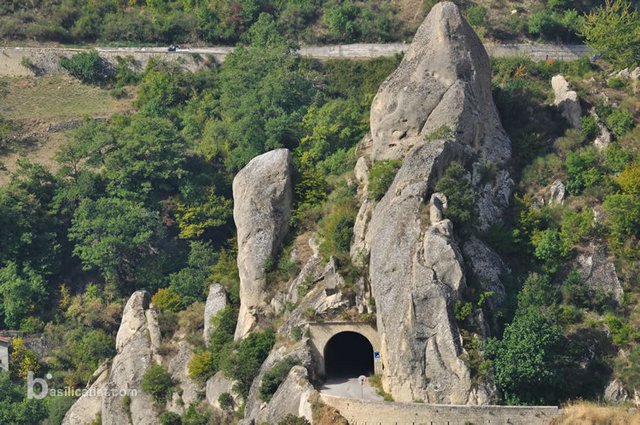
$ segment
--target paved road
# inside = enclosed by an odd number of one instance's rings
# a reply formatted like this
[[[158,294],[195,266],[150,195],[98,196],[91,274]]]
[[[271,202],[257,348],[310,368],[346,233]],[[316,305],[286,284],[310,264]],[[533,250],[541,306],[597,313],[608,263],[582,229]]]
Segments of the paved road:
[[[120,48],[104,47],[96,47],[103,58],[115,63],[118,57],[132,56],[143,69],[151,58],[161,56],[165,59],[179,61],[188,69],[193,70],[199,69],[209,58],[221,63],[229,53],[233,51],[234,47],[224,46],[211,46],[176,50],[170,52],[167,47],[124,47]],[[36,69],[40,75],[61,73],[65,72],[59,65],[60,58],[71,56],[79,51],[88,50],[83,48],[21,47],[0,47],[0,75],[13,76],[24,76],[33,75],[33,70],[24,67],[25,59]],[[488,53],[494,57],[524,56],[536,60],[552,59],[562,61],[575,60],[588,54],[592,51],[585,45],[519,44],[485,44]],[[395,55],[406,51],[410,44],[403,43],[391,43],[389,44],[355,44],[320,46],[306,46],[299,49],[301,55],[323,60],[340,58],[361,59]]]
[[[324,385],[320,389],[320,393],[336,396],[355,399],[373,401],[383,401],[383,398],[377,394],[375,387],[374,389],[366,380],[364,386],[361,386],[357,378],[334,378],[326,381]]]

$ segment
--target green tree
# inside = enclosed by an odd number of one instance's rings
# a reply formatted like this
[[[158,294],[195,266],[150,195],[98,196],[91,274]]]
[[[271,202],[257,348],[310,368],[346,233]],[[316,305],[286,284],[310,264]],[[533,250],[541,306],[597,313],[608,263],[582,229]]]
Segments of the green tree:
[[[26,266],[20,271],[15,262],[10,262],[0,270],[0,297],[2,302],[1,309],[5,326],[9,328],[18,329],[23,321],[36,313],[46,298],[47,292],[44,279],[35,271],[31,267]]]
[[[606,0],[605,5],[593,11],[585,17],[585,22],[580,34],[585,38],[588,45],[621,68],[640,64],[640,12],[632,6],[629,0]]]
[[[238,170],[254,157],[268,150],[284,146],[291,148],[296,146],[302,134],[302,120],[316,92],[311,81],[302,71],[299,57],[292,52],[292,47],[285,39],[278,35],[274,21],[270,15],[262,14],[249,31],[247,37],[249,45],[237,49],[227,57],[219,75],[219,109],[214,119],[209,123],[201,148],[208,157],[219,155],[223,157],[228,168],[234,170]]]
[[[35,423],[39,423],[47,418],[47,411],[46,406],[43,400],[27,399],[23,386],[11,381],[9,372],[0,371],[0,423],[16,425],[31,425]]]
[[[372,166],[369,175],[368,198],[374,200],[379,200],[384,196],[391,185],[401,165],[400,161],[394,160],[386,160],[382,161],[376,161]]]
[[[488,354],[493,360],[496,382],[504,392],[505,400],[510,404],[547,404],[556,402],[554,390],[559,383],[560,371],[558,364],[557,356],[562,350],[561,344],[562,336],[560,329],[555,325],[541,312],[534,308],[530,308],[518,314],[511,324],[506,326],[502,340],[491,340],[488,346]]]
[[[170,275],[169,280],[170,289],[181,297],[181,301],[184,305],[188,305],[196,301],[200,301],[204,300],[208,287],[209,279],[213,265],[217,262],[218,256],[210,244],[198,241],[193,241],[190,245],[190,250],[187,262],[187,266],[179,271]]]
[[[72,75],[84,83],[98,85],[108,83],[112,80],[112,73],[106,61],[100,57],[99,53],[95,49],[88,52],[77,53],[70,58],[61,58],[60,65]]]
[[[146,209],[141,203],[132,200],[108,197],[96,200],[85,199],[81,202],[74,215],[68,236],[71,241],[75,243],[72,253],[81,259],[86,270],[95,267],[100,269],[106,279],[114,279],[121,282],[130,282],[133,278],[136,262],[145,257],[153,255],[157,251],[153,243],[164,233],[158,213]]]
[[[174,383],[170,374],[164,367],[158,364],[153,364],[144,373],[142,381],[142,390],[152,396],[157,403],[162,404],[172,395]]]
[[[166,190],[176,186],[178,181],[187,174],[184,168],[186,157],[186,147],[184,141],[177,132],[172,122],[166,119],[137,115],[117,136],[116,144],[105,160],[105,176],[110,180],[109,184],[110,190],[115,191],[122,190],[143,193],[151,188]]]

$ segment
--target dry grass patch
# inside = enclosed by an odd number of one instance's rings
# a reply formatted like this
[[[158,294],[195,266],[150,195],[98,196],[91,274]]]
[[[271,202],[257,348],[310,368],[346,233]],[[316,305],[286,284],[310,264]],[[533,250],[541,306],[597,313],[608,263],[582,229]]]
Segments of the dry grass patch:
[[[114,113],[132,110],[131,99],[116,99],[110,95],[109,90],[94,86],[85,85],[68,75],[53,75],[39,77],[18,77],[6,78],[7,83],[7,95],[3,102],[3,114],[7,119],[17,121],[56,122],[86,116],[106,116]]]
[[[551,425],[640,425],[640,413],[635,409],[630,409],[624,406],[608,406],[585,402],[576,402],[563,408],[563,414],[552,421]]]

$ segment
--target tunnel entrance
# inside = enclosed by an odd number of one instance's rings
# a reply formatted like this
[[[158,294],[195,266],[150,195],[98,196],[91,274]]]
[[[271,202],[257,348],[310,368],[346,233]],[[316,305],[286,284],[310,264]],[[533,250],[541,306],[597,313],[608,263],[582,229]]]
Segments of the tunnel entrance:
[[[369,340],[359,333],[350,331],[344,331],[333,336],[327,343],[324,350],[325,370],[327,378],[351,378],[363,375],[368,376],[374,373],[373,347]]]

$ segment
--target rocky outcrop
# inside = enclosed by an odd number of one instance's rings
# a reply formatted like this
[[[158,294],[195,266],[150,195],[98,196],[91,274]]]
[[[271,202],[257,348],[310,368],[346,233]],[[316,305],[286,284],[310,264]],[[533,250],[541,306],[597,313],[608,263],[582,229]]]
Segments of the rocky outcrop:
[[[225,377],[223,372],[219,371],[212,377],[207,380],[206,387],[205,397],[209,405],[210,405],[218,409],[223,409],[219,402],[220,394],[227,393],[235,395],[233,389],[233,381]],[[237,401],[239,401],[239,397],[236,395]]]
[[[310,398],[317,392],[309,382],[308,372],[306,368],[302,366],[294,366],[290,371],[286,379],[280,385],[270,401],[259,413],[255,419],[255,423],[264,423],[275,424],[279,423],[288,415],[292,415],[306,418],[311,424],[312,420],[312,414]]]
[[[614,263],[608,260],[605,247],[601,245],[590,244],[586,252],[580,254],[577,258],[577,269],[584,281],[584,283],[590,290],[595,292],[600,291],[608,295],[618,302],[622,299],[623,289],[618,277]]]
[[[193,347],[185,340],[184,335],[175,334],[163,351],[160,347],[161,337],[156,309],[150,302],[150,295],[145,291],[138,291],[132,294],[125,306],[120,326],[116,336],[116,354],[114,358],[100,366],[89,382],[88,387],[91,391],[81,397],[68,411],[63,421],[63,425],[81,425],[94,423],[97,415],[101,415],[101,424],[108,425],[159,424],[158,410],[151,396],[141,390],[143,375],[152,364],[163,364],[170,373],[175,384],[174,399],[167,402],[166,409],[182,414],[185,406],[198,401],[203,390],[202,385],[189,379],[187,366],[193,352]]]
[[[612,379],[606,387],[604,391],[604,400],[610,403],[622,403],[628,400],[629,396],[628,392],[621,381],[617,379]]]
[[[220,311],[225,308],[227,304],[226,293],[221,284],[214,284],[209,287],[209,291],[205,306],[204,317],[204,324],[203,337],[206,345],[208,346],[211,338],[212,326],[211,319]]]
[[[110,364],[107,360],[94,372],[86,387],[88,391],[78,399],[66,413],[62,423],[64,425],[87,425],[92,424],[101,413],[102,409],[102,402],[101,398],[95,395],[103,391],[108,381]]]
[[[150,395],[140,391],[143,376],[146,370],[155,362],[160,362],[157,353],[160,343],[160,333],[155,310],[150,304],[150,295],[145,291],[137,291],[130,298],[125,306],[121,323],[116,338],[116,345],[117,353],[113,360],[106,389],[111,395],[105,395],[102,399],[102,425],[119,425],[134,424],[147,425],[157,424],[159,420],[154,411],[154,402]],[[138,390],[136,394],[127,397],[123,390],[133,389]]]
[[[490,78],[491,74],[488,56],[481,42],[452,2],[444,2],[434,7],[417,32],[400,65],[381,86],[372,103],[370,121],[373,140],[372,160],[403,158],[411,148],[424,142],[425,137],[444,127],[448,127],[459,142],[485,154],[488,160],[500,162],[510,157],[511,148],[509,140],[502,127],[492,99]]]
[[[566,188],[564,184],[563,184],[561,180],[556,180],[550,185],[549,201],[549,205],[553,205],[564,204],[566,193]]]
[[[261,155],[250,161],[235,177],[233,182],[234,220],[237,228],[238,250],[237,260],[239,269],[241,305],[235,335],[235,339],[241,339],[254,327],[262,311],[268,307],[266,287],[266,265],[277,253],[287,232],[292,203],[292,165],[290,152],[286,149],[278,149]]]
[[[97,413],[101,414],[102,425],[155,424],[159,422],[151,397],[140,390],[143,374],[152,363],[162,361],[158,353],[160,345],[160,332],[155,308],[150,304],[150,295],[145,291],[137,291],[130,298],[124,308],[122,319],[116,338],[116,356],[108,363],[103,364],[95,373],[90,384],[94,392],[80,398],[65,415],[63,424],[68,425],[90,424],[95,420]]]
[[[505,298],[505,289],[502,281],[511,271],[496,252],[476,237],[470,237],[463,245],[462,249],[466,260],[466,264],[470,266],[470,270],[481,289],[486,292],[491,292],[492,294],[487,301],[491,310],[495,310],[500,307]]]
[[[441,2],[434,7],[418,31],[400,66],[382,85],[373,102],[371,113],[372,146],[359,150],[366,161],[358,160],[357,179],[362,185],[367,163],[383,159],[402,159],[403,163],[384,197],[376,203],[364,198],[356,223],[351,254],[368,260],[369,279],[376,304],[378,330],[381,336],[384,386],[399,401],[422,400],[429,403],[485,403],[492,399],[491,384],[473,387],[459,332],[452,313],[454,304],[466,287],[465,263],[454,236],[452,223],[445,218],[448,200],[441,194],[434,194],[435,184],[454,159],[471,168],[469,179],[477,195],[478,228],[486,228],[499,219],[510,198],[513,182],[504,167],[511,154],[510,142],[501,125],[491,95],[489,59],[479,40],[452,2]],[[499,277],[505,266],[487,246],[474,257],[472,267],[479,273],[489,268],[487,286],[503,294]]]
[[[559,109],[562,115],[573,128],[580,128],[581,126],[580,120],[582,113],[579,99],[577,93],[569,88],[569,84],[565,78],[561,75],[557,75],[553,77],[551,82],[555,97],[554,103]]]

